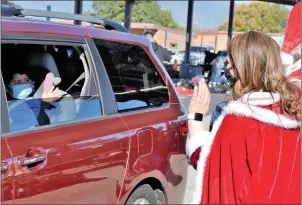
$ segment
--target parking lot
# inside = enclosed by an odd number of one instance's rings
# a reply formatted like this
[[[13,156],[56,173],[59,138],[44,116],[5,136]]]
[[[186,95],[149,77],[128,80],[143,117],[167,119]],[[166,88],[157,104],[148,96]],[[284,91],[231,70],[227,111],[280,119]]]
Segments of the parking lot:
[[[195,188],[195,181],[196,171],[190,166],[188,167],[187,186],[184,200],[184,204],[187,204],[191,202],[192,201],[193,193],[193,192]],[[205,117],[205,123],[207,127],[209,126],[210,118],[211,118],[211,114],[214,110],[217,104],[226,99],[226,95],[224,94],[212,94],[211,97],[211,102],[210,109],[208,113]],[[185,106],[188,108],[188,107],[191,97],[182,97],[181,99]]]

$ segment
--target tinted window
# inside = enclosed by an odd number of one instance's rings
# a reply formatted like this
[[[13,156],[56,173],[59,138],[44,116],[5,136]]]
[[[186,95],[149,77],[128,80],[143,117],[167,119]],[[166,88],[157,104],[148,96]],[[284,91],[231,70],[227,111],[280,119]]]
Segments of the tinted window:
[[[2,57],[2,72],[7,94],[6,92],[9,115],[9,120],[12,131],[28,130],[35,127],[52,124],[57,124],[63,122],[67,122],[101,116],[101,105],[92,73],[84,69],[84,65],[88,65],[85,57],[81,61],[80,56],[84,51],[82,47],[63,46],[49,45],[11,44],[10,44],[6,44],[1,47],[6,51],[1,53]],[[48,78],[51,72],[55,77]]]
[[[200,47],[191,47],[191,52],[205,52],[206,48]]]
[[[167,88],[164,83],[159,73],[146,53],[141,47],[134,45],[110,41],[96,40],[96,44],[107,71],[116,99],[119,112],[121,112],[136,109],[140,109],[152,107],[158,107],[163,105],[168,102],[169,97]]]
[[[175,55],[176,53],[176,51],[172,50],[174,51],[170,50],[169,51],[170,55]]]

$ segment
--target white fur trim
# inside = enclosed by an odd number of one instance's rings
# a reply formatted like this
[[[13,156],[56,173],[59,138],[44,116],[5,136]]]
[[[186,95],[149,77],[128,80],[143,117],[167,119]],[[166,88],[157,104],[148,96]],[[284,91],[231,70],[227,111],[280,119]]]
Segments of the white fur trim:
[[[294,129],[300,127],[300,123],[297,121],[280,114],[278,114],[270,110],[252,105],[250,103],[250,105],[243,103],[239,101],[232,101],[226,106],[225,111],[229,114],[234,114],[239,116],[243,116],[255,119],[268,124],[281,127],[287,129]]]
[[[301,79],[292,78],[291,77],[290,82],[297,84],[299,86],[301,86]]]
[[[286,75],[290,75],[293,72],[301,68],[301,59],[300,59],[295,62],[294,63],[294,59],[293,55],[296,54],[300,54],[301,56],[301,44],[299,44],[291,53],[291,54],[286,53],[282,51],[281,54],[281,59]]]
[[[223,112],[214,123],[213,126],[212,132],[210,133],[206,143],[204,143],[200,153],[199,159],[197,165],[196,187],[195,191],[193,193],[193,199],[192,204],[200,204],[200,203],[202,196],[203,188],[204,176],[204,172],[208,156],[209,156],[215,136],[223,120],[226,115],[226,112]]]
[[[238,100],[246,104],[255,105],[270,105],[275,103],[279,101],[280,101],[280,94],[276,93],[271,93],[273,94],[266,92],[254,92],[247,94],[240,98],[242,99]]]
[[[256,92],[243,96],[239,101],[233,101],[229,102],[218,119],[214,123],[212,131],[209,136],[206,142],[203,142],[203,146],[201,151],[197,165],[196,188],[193,194],[193,199],[192,204],[199,204],[202,198],[204,178],[204,172],[208,157],[211,151],[212,145],[214,141],[215,137],[224,118],[228,114],[235,114],[235,115],[248,117],[270,124],[288,129],[298,128],[300,126],[300,122],[293,120],[269,110],[255,106],[256,105],[267,105],[272,104],[281,99],[279,94],[272,94],[269,100],[270,93]],[[247,99],[249,104],[245,103]],[[246,97],[249,95],[251,97]],[[198,136],[201,138],[202,136]]]
[[[292,55],[298,54],[301,55],[301,43],[299,43],[291,52]]]
[[[286,66],[287,67],[284,67],[286,75],[289,75],[294,72],[300,69],[301,69],[301,59],[297,60],[294,64]]]
[[[282,51],[281,54],[281,60],[284,67],[286,67],[293,64],[294,63],[294,59],[292,55],[289,54]]]
[[[209,134],[211,134],[207,131],[203,131],[205,132],[199,132],[192,136],[188,136],[186,144],[186,153],[189,158],[191,157],[191,156],[199,147],[203,146],[209,137]]]

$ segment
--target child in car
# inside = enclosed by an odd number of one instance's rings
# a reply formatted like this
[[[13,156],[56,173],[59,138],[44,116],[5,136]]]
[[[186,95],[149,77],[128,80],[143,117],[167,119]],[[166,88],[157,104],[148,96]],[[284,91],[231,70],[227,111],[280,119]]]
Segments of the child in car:
[[[10,79],[6,79],[7,96],[8,100],[8,106],[10,119],[11,131],[17,131],[27,129],[38,126],[73,120],[76,118],[76,108],[75,103],[71,96],[66,93],[58,88],[54,88],[52,83],[53,77],[53,73],[48,73],[45,78],[44,82],[43,90],[41,96],[38,98],[34,96],[35,92],[35,83],[29,77],[26,72],[22,71],[16,71],[12,74]]]

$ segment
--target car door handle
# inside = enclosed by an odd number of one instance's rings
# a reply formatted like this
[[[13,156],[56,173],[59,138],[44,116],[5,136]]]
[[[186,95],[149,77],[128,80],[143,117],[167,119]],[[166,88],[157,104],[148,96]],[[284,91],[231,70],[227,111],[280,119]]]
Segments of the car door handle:
[[[7,171],[8,169],[8,164],[6,163],[1,162],[1,172]]]
[[[28,157],[26,157],[19,159],[18,164],[21,166],[26,166],[40,162],[44,161],[46,159],[46,155],[40,155],[42,156],[32,157],[26,158]]]

